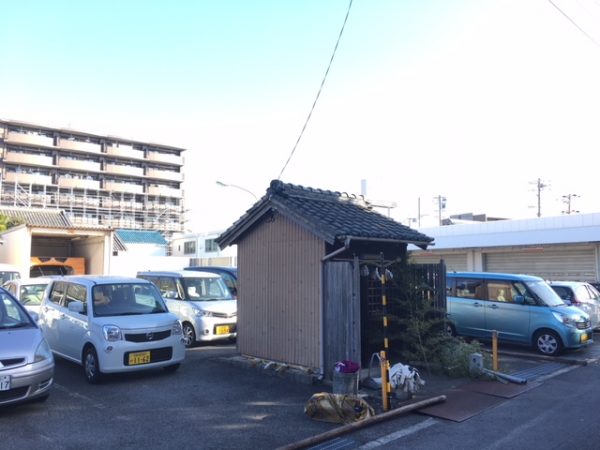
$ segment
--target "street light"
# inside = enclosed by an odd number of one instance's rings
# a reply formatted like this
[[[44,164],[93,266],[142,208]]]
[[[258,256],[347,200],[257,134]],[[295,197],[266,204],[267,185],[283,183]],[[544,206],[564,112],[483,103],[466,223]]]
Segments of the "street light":
[[[225,183],[217,180],[216,183],[218,185],[222,187],[230,187],[239,189],[246,192],[254,197],[257,202],[258,200],[258,198],[254,193],[247,189],[237,185]]]

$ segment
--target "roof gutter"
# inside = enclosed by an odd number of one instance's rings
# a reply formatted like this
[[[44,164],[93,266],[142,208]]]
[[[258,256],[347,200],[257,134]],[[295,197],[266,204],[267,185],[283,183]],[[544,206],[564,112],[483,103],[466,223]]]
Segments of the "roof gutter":
[[[324,256],[320,261],[325,262],[329,260],[338,254],[349,249],[350,244],[352,237],[350,236],[346,236],[343,247],[339,248],[332,252]]]
[[[349,240],[362,241],[379,242],[398,243],[411,244],[416,246],[425,250],[427,246],[434,245],[433,240],[429,242],[423,242],[408,240],[403,240],[384,238],[375,238],[367,237],[351,236],[346,236],[347,243]]]

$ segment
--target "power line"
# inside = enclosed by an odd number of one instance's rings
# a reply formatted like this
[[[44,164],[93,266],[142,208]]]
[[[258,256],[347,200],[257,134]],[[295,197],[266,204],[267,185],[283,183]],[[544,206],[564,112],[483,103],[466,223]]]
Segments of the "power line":
[[[554,0],[548,0],[550,4],[551,4],[566,18],[589,39],[590,39],[595,45],[600,47],[600,44],[582,28],[568,15],[558,6],[552,1]]]
[[[283,173],[290,161],[295,152],[298,145],[302,137],[314,110],[321,93],[334,59],[336,52],[347,22],[352,4],[354,0],[350,0],[344,21],[339,33],[336,43],[327,68],[318,91],[315,99],[299,135],[288,158],[281,171],[277,179],[280,180]]]

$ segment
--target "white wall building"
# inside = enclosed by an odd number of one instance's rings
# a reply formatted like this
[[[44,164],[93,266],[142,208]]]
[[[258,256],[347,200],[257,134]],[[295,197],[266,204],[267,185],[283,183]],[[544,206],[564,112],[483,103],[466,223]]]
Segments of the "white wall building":
[[[170,240],[171,256],[184,256],[190,258],[190,265],[216,265],[237,267],[237,245],[229,246],[225,249],[221,249],[216,242],[216,239],[223,231],[213,231],[215,232],[198,233],[175,236]]]
[[[477,271],[519,273],[536,275],[553,280],[600,281],[600,213],[591,213],[516,220],[501,220],[490,222],[479,222],[420,229],[419,231],[435,239],[433,245],[426,251],[409,247],[412,259],[419,263],[436,263],[443,258],[449,271]]]

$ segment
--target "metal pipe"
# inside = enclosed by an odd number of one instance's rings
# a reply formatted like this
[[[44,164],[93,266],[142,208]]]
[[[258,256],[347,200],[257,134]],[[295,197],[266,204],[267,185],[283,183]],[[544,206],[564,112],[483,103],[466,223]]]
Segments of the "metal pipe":
[[[290,450],[303,449],[325,441],[384,421],[390,419],[394,418],[400,415],[412,412],[434,404],[446,401],[446,395],[437,396],[429,398],[397,408],[387,412],[370,417],[361,421],[348,424],[328,431],[278,448],[278,450]]]

